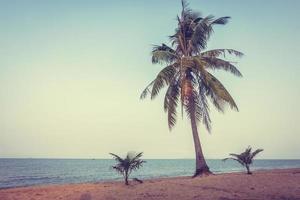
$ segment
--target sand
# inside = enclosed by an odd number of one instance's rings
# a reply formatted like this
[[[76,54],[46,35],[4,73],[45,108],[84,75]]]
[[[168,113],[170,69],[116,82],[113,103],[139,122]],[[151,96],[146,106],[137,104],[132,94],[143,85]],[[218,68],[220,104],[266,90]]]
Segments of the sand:
[[[162,200],[224,200],[300,200],[300,169],[283,169],[281,170],[273,170],[257,171],[250,175],[242,173],[229,173],[196,178],[186,177],[167,178],[159,179],[145,180],[142,184],[135,182],[130,182],[130,186],[126,186],[121,182],[89,183],[58,185],[49,185],[4,189],[0,189],[0,200],[105,200],[118,200],[122,199],[131,200],[143,200],[141,199],[151,200],[155,199]]]

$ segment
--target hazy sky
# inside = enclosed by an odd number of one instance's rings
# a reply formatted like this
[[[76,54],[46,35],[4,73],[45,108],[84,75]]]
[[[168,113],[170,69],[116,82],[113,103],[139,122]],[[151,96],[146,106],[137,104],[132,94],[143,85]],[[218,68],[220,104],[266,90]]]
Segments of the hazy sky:
[[[109,152],[122,153],[130,150],[144,151],[146,158],[194,158],[194,149],[189,121],[179,118],[176,128],[170,133],[168,129],[166,115],[163,111],[163,94],[154,101],[140,101],[139,96],[144,87],[153,79],[162,66],[151,64],[150,52],[153,45],[168,41],[167,36],[172,34],[176,25],[176,15],[180,10],[180,0],[132,0],[92,1],[62,0],[34,1],[0,0],[0,157],[40,157],[63,158],[107,158]],[[191,7],[201,11],[204,15],[229,16],[233,17],[228,25],[216,28],[207,48],[233,48],[244,52],[246,56],[236,60],[244,78],[237,78],[228,73],[216,72],[216,76],[223,82],[238,104],[240,112],[228,110],[223,115],[212,109],[211,115],[214,127],[209,135],[200,123],[200,136],[206,158],[222,158],[231,152],[239,152],[249,145],[266,149],[259,158],[289,158],[300,159],[300,128],[299,124],[300,81],[299,76],[300,68],[300,0],[290,1],[248,1],[190,0]]]

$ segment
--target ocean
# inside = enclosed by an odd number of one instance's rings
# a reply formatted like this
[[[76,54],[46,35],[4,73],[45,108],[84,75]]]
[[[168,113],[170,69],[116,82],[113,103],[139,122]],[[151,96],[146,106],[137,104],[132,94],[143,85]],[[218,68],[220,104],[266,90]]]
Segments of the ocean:
[[[58,184],[73,183],[96,182],[122,180],[121,175],[112,170],[110,166],[116,162],[111,159],[0,159],[0,188],[5,188],[36,185],[43,184]],[[186,176],[192,175],[194,170],[194,159],[146,159],[146,162],[142,168],[136,172],[133,172],[131,176],[133,178],[146,179],[163,177]],[[300,168],[300,160],[255,160],[251,170],[268,169]],[[231,160],[224,162],[219,159],[208,159],[207,161],[210,168],[214,173],[233,172],[244,171],[244,169],[237,163]]]

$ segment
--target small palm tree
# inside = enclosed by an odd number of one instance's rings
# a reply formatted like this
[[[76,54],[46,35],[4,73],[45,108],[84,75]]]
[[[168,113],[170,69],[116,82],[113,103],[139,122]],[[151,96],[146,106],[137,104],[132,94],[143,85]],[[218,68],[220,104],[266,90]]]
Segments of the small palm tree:
[[[228,154],[233,157],[231,157],[223,159],[223,161],[225,161],[229,159],[235,160],[235,161],[239,162],[242,166],[246,167],[247,171],[247,174],[252,174],[252,172],[250,170],[250,166],[253,162],[254,157],[259,153],[263,151],[263,149],[258,149],[253,152],[252,153],[252,148],[249,146],[245,151],[240,154]]]
[[[126,185],[129,185],[128,180],[129,176],[131,173],[131,172],[136,170],[140,168],[146,161],[139,159],[142,157],[143,153],[143,152],[137,154],[132,152],[128,152],[125,158],[121,158],[121,157],[115,154],[111,153],[109,154],[113,156],[117,163],[117,164],[111,167],[119,173],[123,175],[125,182]]]

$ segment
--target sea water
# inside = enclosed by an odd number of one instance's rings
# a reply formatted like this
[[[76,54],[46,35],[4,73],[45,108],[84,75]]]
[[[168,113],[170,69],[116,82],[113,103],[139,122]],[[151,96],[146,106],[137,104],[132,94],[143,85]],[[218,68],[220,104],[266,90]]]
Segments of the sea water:
[[[59,184],[72,183],[95,182],[121,180],[122,176],[111,169],[111,166],[116,162],[111,159],[0,159],[0,188],[5,188],[36,185],[43,184]],[[140,179],[144,179],[164,177],[189,176],[193,174],[195,162],[193,159],[146,159],[146,162],[142,168],[136,172],[132,173],[131,177],[136,177]],[[253,170],[264,169],[300,168],[300,160],[255,160],[252,167]],[[219,159],[208,159],[207,162],[210,168],[214,173],[233,172],[243,171],[246,170],[236,162],[231,160],[224,162]]]

